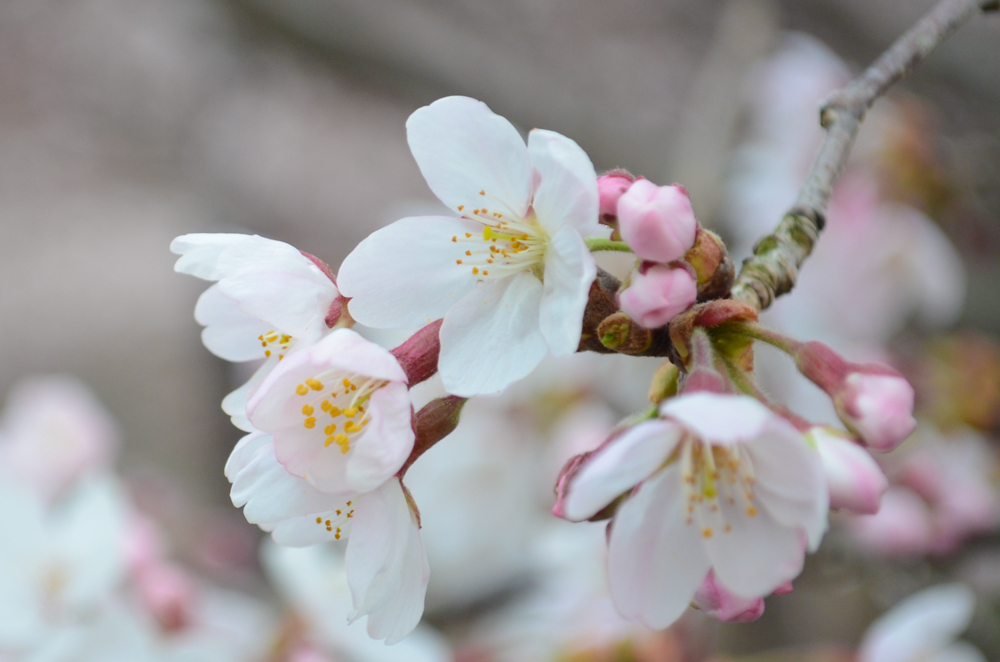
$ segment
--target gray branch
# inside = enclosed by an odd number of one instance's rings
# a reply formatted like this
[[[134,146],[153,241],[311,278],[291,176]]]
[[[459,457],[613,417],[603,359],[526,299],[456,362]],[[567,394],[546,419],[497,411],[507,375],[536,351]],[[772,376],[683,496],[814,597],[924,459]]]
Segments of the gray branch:
[[[770,306],[775,298],[791,290],[796,282],[799,268],[810,253],[825,223],[825,214],[834,183],[844,167],[855,137],[867,111],[878,97],[909,72],[947,37],[974,14],[1000,8],[1000,0],[943,0],[902,36],[861,75],[829,98],[820,111],[820,124],[828,131],[820,150],[794,205],[785,215],[773,233],[760,240],[754,248],[754,255],[746,260],[732,290],[732,297],[762,310]]]

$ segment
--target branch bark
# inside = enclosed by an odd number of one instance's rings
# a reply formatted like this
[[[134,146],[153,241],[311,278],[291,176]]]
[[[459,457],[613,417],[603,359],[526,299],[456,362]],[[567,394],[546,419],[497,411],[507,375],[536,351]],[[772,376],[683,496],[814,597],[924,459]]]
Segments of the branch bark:
[[[731,297],[761,310],[769,307],[775,298],[791,290],[796,282],[799,268],[810,253],[825,223],[825,214],[834,183],[842,171],[859,128],[868,109],[885,91],[909,72],[964,22],[980,11],[997,10],[1000,0],[942,0],[874,62],[866,71],[828,99],[820,111],[820,123],[828,132],[794,205],[785,215],[773,233],[762,238],[754,248],[754,255],[746,260],[733,287]]]

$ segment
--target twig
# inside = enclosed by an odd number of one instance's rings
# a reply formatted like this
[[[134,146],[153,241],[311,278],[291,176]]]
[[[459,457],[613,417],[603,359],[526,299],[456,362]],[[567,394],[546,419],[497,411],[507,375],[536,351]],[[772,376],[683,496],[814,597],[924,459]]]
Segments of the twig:
[[[799,267],[810,253],[825,223],[825,214],[834,183],[843,168],[858,130],[867,110],[892,85],[908,73],[927,55],[963,23],[979,11],[996,10],[1000,4],[999,0],[942,0],[874,62],[864,73],[829,98],[820,111],[820,122],[827,132],[824,142],[793,207],[788,211],[773,233],[760,240],[754,248],[754,255],[746,260],[732,290],[731,297],[762,310],[770,306],[775,298],[791,290],[796,281]]]

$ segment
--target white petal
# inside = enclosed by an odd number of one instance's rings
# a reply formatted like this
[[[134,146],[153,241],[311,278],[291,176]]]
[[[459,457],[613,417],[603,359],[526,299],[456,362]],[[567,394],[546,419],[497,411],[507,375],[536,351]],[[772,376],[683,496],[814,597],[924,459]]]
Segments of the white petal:
[[[974,611],[975,595],[966,585],[955,583],[936,586],[921,591],[907,598],[877,620],[867,631],[859,648],[859,662],[909,662],[917,658],[920,653],[942,649],[968,627]]]
[[[251,432],[257,431],[250,422],[247,413],[247,403],[250,396],[255,393],[265,377],[278,365],[279,356],[272,354],[255,372],[247,382],[224,397],[221,404],[222,410],[231,417],[232,424],[242,431]]]
[[[277,523],[271,531],[272,538],[279,545],[291,547],[304,547],[346,539],[346,535],[342,530],[339,535],[336,529],[328,531],[326,527],[317,522],[317,518],[324,522],[334,516],[334,511],[327,511],[283,520]]]
[[[370,400],[369,423],[364,432],[358,439],[355,450],[349,457],[346,470],[347,486],[358,492],[367,492],[379,486],[400,469],[412,450],[414,442],[414,433],[411,422],[412,406],[406,386],[398,381],[387,385],[373,394]]]
[[[686,524],[685,503],[679,465],[675,463],[644,483],[618,510],[612,525],[608,559],[611,594],[617,609],[626,618],[640,621],[651,628],[659,630],[667,627],[682,615],[710,569],[698,527]]]
[[[224,467],[224,474],[231,483],[237,474],[249,465],[257,451],[264,445],[272,441],[272,436],[258,431],[254,431],[241,438],[234,447]]]
[[[487,201],[491,209],[497,201],[517,217],[523,217],[529,205],[532,189],[532,166],[527,149],[519,133],[507,120],[493,113],[484,103],[465,97],[454,96],[441,99],[414,112],[407,121],[407,138],[412,153],[430,188],[445,205],[458,213],[461,206],[475,209]]]
[[[566,225],[573,227],[580,235],[589,236],[599,228],[599,202],[596,173],[589,158],[575,141],[552,131],[535,129],[529,134],[528,149],[533,167],[541,179],[534,194],[533,207],[539,222],[546,230],[553,234]]]
[[[567,520],[580,521],[590,518],[622,494],[630,490],[660,468],[673,451],[682,434],[682,428],[675,424],[659,420],[654,420],[641,423],[592,453],[584,462],[583,466],[569,481],[564,499],[564,513]]]
[[[218,269],[227,277],[257,271],[284,272],[315,279],[318,284],[335,288],[334,284],[327,275],[323,273],[313,261],[306,257],[296,248],[287,243],[253,235],[247,237],[244,241],[235,243],[219,256]]]
[[[820,455],[790,423],[776,417],[767,423],[760,437],[745,444],[751,458],[756,481],[754,491],[770,514],[779,524],[790,527],[798,527],[806,532],[810,550],[816,550],[827,527],[827,514],[829,507],[829,496]]]
[[[987,662],[986,658],[980,650],[965,642],[960,641],[939,650],[931,662]]]
[[[678,420],[697,433],[701,438],[714,444],[731,444],[755,438],[760,435],[766,423],[777,416],[758,401],[748,396],[719,394],[706,392],[697,392],[688,395],[667,399],[660,409],[660,415]]]
[[[547,343],[539,328],[539,314],[543,283],[526,271],[509,279],[483,282],[449,311],[440,331],[441,345],[439,368],[446,391],[455,395],[468,396],[497,393],[532,371],[547,353]]]
[[[429,571],[417,524],[398,480],[390,480],[377,490],[362,496],[356,506],[352,530],[346,554],[347,575],[354,605],[353,619],[368,614],[368,634],[376,639],[385,639],[387,644],[398,642],[417,625],[422,615]]]
[[[273,326],[240,310],[237,301],[223,294],[218,284],[210,286],[199,298],[195,308],[195,320],[206,327],[202,331],[203,344],[214,354],[228,361],[241,362],[264,358],[264,350],[259,336],[273,330]]]
[[[262,445],[256,452],[248,465],[235,475],[230,495],[235,507],[245,506],[244,514],[248,521],[256,524],[277,522],[294,517],[326,511],[342,502],[341,495],[332,495],[319,492],[306,481],[287,472],[274,455],[273,442]]]
[[[596,265],[585,243],[576,230],[565,226],[550,239],[545,257],[544,272],[544,286],[540,309],[540,319],[541,329],[553,354],[558,356],[572,354],[577,350],[581,335],[583,314],[587,304],[591,285],[596,275]]]
[[[175,271],[207,280],[218,280],[223,276],[223,272],[219,269],[219,258],[226,249],[244,243],[249,239],[250,235],[227,233],[193,233],[179,236],[171,242],[170,249],[173,253],[182,255],[175,264]]]
[[[310,342],[316,339],[325,328],[325,318],[333,301],[340,295],[337,289],[324,275],[322,280],[313,276],[281,271],[255,270],[224,278],[218,284],[221,292],[238,303],[239,308],[246,313],[269,324],[273,329]]]
[[[765,508],[758,509],[754,517],[746,513],[746,506],[738,500],[734,506],[724,499],[720,499],[719,504],[722,517],[729,529],[715,530],[704,542],[719,582],[732,592],[743,597],[763,597],[769,595],[779,586],[797,576],[801,571],[805,554],[803,536],[797,529],[779,524]]]
[[[449,308],[474,289],[476,281],[468,268],[455,262],[464,258],[469,245],[451,238],[462,239],[466,233],[482,235],[481,224],[454,218],[427,216],[405,218],[375,232],[362,241],[345,259],[338,274],[338,283],[344,296],[351,297],[348,307],[353,318],[366,325],[376,328],[416,328],[443,317]]]

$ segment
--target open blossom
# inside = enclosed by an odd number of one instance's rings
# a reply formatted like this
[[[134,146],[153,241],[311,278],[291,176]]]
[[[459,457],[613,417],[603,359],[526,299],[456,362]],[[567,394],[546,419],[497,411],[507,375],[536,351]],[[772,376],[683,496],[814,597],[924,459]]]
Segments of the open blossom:
[[[736,595],[729,591],[716,580],[714,573],[711,570],[692,600],[692,605],[711,617],[723,622],[750,622],[756,620],[763,614],[765,605],[762,597],[747,598]]]
[[[406,374],[393,354],[349,329],[337,329],[316,344],[287,357],[265,378],[248,403],[248,416],[255,428],[273,435],[275,455],[287,471],[325,492],[367,492],[378,487],[399,470],[413,448],[412,407],[409,397]]]
[[[243,438],[234,449],[226,465],[226,475],[233,484],[231,494],[234,505],[243,508],[247,520],[270,532],[276,543],[292,546],[306,546],[328,541],[347,540],[346,572],[354,607],[350,620],[368,615],[367,630],[371,637],[393,643],[400,640],[416,626],[422,616],[429,571],[419,531],[419,520],[408,494],[398,478],[392,477],[368,493],[342,492],[333,494],[321,492],[303,479],[288,473],[278,460],[272,435],[256,432]]]
[[[248,383],[223,400],[223,409],[233,417],[233,423],[245,431],[250,429],[244,412],[249,391],[288,353],[317,342],[337,320],[333,318],[339,311],[340,295],[331,274],[297,249],[285,243],[253,235],[200,233],[178,236],[171,244],[171,250],[180,255],[175,265],[176,271],[216,282],[200,296],[195,309],[195,319],[205,327],[202,333],[203,342],[212,353],[226,360],[237,362],[267,359]]]
[[[660,418],[638,424],[567,466],[559,485],[560,497],[554,512],[574,522],[590,518],[623,495],[628,495],[617,509],[610,531],[608,563],[611,589],[616,606],[624,616],[660,630],[680,617],[711,571],[719,585],[736,596],[750,599],[768,595],[801,572],[805,548],[815,549],[825,531],[828,497],[819,456],[792,425],[750,397],[701,392],[669,399],[660,406]]]
[[[532,130],[526,146],[515,128],[480,102],[464,97],[447,97],[414,112],[407,122],[408,143],[431,190],[459,217],[435,216],[404,218],[370,235],[345,259],[337,280],[349,303],[350,314],[361,323],[377,328],[414,328],[443,317],[439,368],[447,392],[465,396],[498,392],[533,370],[547,353],[569,355],[578,349],[583,314],[596,267],[583,238],[608,235],[608,228],[599,224],[597,178],[590,160],[575,142],[551,131]]]

